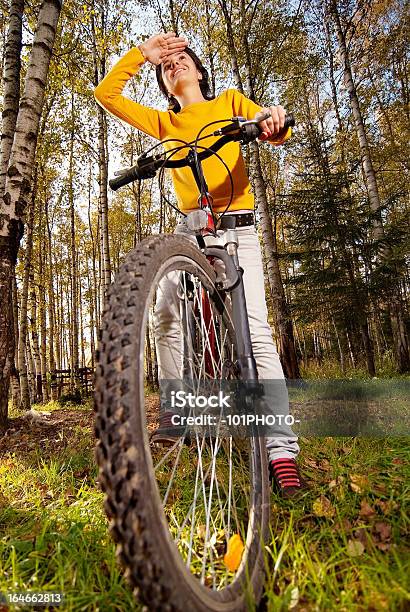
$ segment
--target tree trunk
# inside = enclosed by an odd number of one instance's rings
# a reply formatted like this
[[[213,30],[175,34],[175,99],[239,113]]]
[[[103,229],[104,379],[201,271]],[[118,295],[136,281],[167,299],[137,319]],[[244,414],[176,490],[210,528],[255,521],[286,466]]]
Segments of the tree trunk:
[[[244,89],[243,87],[239,69],[238,59],[234,37],[233,29],[232,24],[231,17],[225,0],[218,0],[220,6],[222,11],[225,22],[226,28],[227,40],[228,46],[231,56],[232,69],[236,88],[243,93]]]
[[[88,269],[88,261],[87,264],[87,273],[88,271],[90,298],[89,296],[90,308],[90,332],[91,340],[92,362],[92,367],[94,367],[95,337],[95,332],[97,331],[99,319],[98,296],[99,295],[97,282],[96,263],[96,251],[94,234],[91,219],[91,188],[92,182],[91,169],[91,165],[90,163],[89,174],[88,205],[88,222],[92,248],[92,283]]]
[[[98,148],[99,170],[99,210],[100,232],[100,250],[101,276],[100,280],[101,304],[103,304],[106,291],[111,282],[111,266],[109,244],[108,219],[108,167],[107,144],[107,126],[105,113],[99,105],[97,110],[98,122]],[[100,81],[105,75],[105,52],[101,58],[98,58],[97,49],[94,20],[92,21],[93,41],[94,83],[96,87]],[[101,29],[104,33],[105,27],[105,18],[104,9],[101,9]]]
[[[12,279],[20,242],[23,232],[22,218],[24,214],[31,189],[31,183],[40,118],[42,111],[48,70],[59,16],[61,9],[61,0],[44,0],[41,6],[25,81],[24,91],[19,108],[7,172],[4,194],[0,192],[0,296],[0,427],[5,428],[7,421],[7,408],[11,365],[9,359],[14,341],[12,321],[11,296]],[[13,59],[14,71],[18,70],[19,60],[17,48],[14,44],[16,37],[14,31],[10,36],[10,46],[10,55]]]
[[[336,30],[339,46],[339,51],[343,65],[344,73],[344,81],[346,89],[349,95],[350,103],[355,123],[361,155],[365,181],[367,188],[370,207],[373,214],[373,226],[374,238],[377,240],[382,240],[384,235],[380,209],[381,209],[381,203],[375,173],[372,161],[367,137],[351,66],[349,53],[347,48],[345,32],[343,30],[338,9],[336,0],[331,0],[330,5],[330,10]]]
[[[13,321],[14,345],[11,350],[10,356],[11,370],[10,374],[11,378],[11,386],[12,404],[15,409],[21,409],[20,379],[19,377],[18,354],[17,348],[19,340],[18,319],[18,293],[15,275],[13,275],[12,282],[13,317]]]
[[[52,247],[52,240],[51,231],[48,208],[48,202],[46,198],[45,205],[45,212],[47,232],[47,258],[48,262],[47,269],[47,276],[48,311],[49,331],[49,364],[51,379],[51,399],[56,401],[57,397],[56,373],[55,372],[56,368],[55,353],[55,345],[58,335],[56,337],[55,328],[55,296],[53,282],[54,275],[53,272]],[[61,191],[58,203],[61,202],[63,191]]]
[[[12,302],[12,288],[15,264],[15,257],[3,235],[3,228],[8,222],[7,208],[3,204],[3,199],[6,183],[6,175],[11,153],[18,112],[20,95],[20,79],[22,36],[22,22],[24,6],[24,0],[11,0],[7,38],[5,46],[5,56],[3,80],[4,86],[3,97],[2,130],[0,146],[0,297],[0,432],[7,427],[8,407],[9,381],[14,369],[15,340],[11,323],[13,319]]]
[[[262,173],[258,144],[254,141],[250,145],[252,161],[251,165],[253,182],[259,214],[270,289],[279,337],[279,345],[278,350],[285,375],[288,379],[295,379],[300,378],[300,374],[295,347],[293,328],[289,310],[286,300],[280,271],[276,237],[273,231],[266,192],[266,187]]]
[[[91,366],[93,370],[94,368],[95,344],[95,337],[94,333],[95,325],[95,320],[94,301],[93,297],[95,289],[93,285],[90,273],[88,259],[87,257],[86,262],[86,266],[88,285],[88,300],[90,319],[90,340],[91,362]],[[84,364],[87,365],[87,363]]]
[[[27,335],[27,340],[26,349],[28,370],[29,392],[29,404],[36,402],[36,382],[35,369],[30,340],[29,335]]]
[[[41,369],[42,393],[43,401],[48,401],[49,397],[47,375],[47,340],[46,317],[46,309],[45,292],[46,290],[44,281],[45,277],[44,254],[43,250],[40,248],[39,257],[39,282],[38,286],[39,292],[39,318],[40,340],[40,357]],[[41,232],[44,239],[45,237],[42,230]]]
[[[27,343],[27,327],[28,317],[27,308],[28,304],[29,282],[31,271],[31,264],[33,241],[34,205],[34,199],[36,179],[34,177],[34,184],[33,193],[29,209],[29,215],[27,225],[26,248],[24,256],[23,269],[23,283],[21,293],[20,316],[19,351],[20,384],[21,394],[21,408],[25,410],[30,410],[30,399],[26,349]]]
[[[336,84],[335,80],[334,65],[334,54],[332,46],[329,21],[328,15],[324,15],[325,36],[326,40],[326,47],[328,56],[329,64],[329,75],[332,94],[332,99],[335,112],[338,124],[338,128],[339,132],[343,132],[343,124],[339,107]],[[342,148],[341,152],[344,162],[344,148]]]
[[[34,275],[31,272],[30,277],[30,304],[31,308],[30,312],[31,318],[31,337],[32,349],[35,372],[35,402],[43,402],[42,388],[41,365],[39,338],[37,326],[37,297],[35,287]]]
[[[5,53],[5,62],[3,80],[4,91],[3,100],[2,123],[2,131],[0,145],[0,198],[2,198],[5,190],[7,170],[10,158],[19,107],[20,91],[21,52],[22,44],[22,22],[24,6],[24,0],[11,0],[9,15],[9,22]]]
[[[79,362],[79,325],[78,302],[78,286],[76,232],[75,225],[74,183],[74,128],[75,124],[74,103],[74,97],[72,93],[71,106],[71,127],[70,144],[69,165],[68,192],[70,215],[70,257],[71,267],[70,271],[71,281],[71,317],[70,321],[71,331],[70,357],[71,385],[71,391],[77,389],[79,384],[78,378]]]
[[[212,96],[215,96],[215,85],[216,79],[215,75],[214,54],[212,46],[213,37],[212,36],[211,20],[210,9],[208,0],[205,0],[205,9],[206,25],[208,36],[206,37],[207,51],[208,62],[209,66],[210,78],[210,88]]]

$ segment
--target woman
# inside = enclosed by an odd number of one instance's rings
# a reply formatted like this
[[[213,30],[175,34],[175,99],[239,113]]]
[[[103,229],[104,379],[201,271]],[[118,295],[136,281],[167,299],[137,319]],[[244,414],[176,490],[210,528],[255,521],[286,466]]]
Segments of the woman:
[[[259,122],[262,132],[260,140],[268,140],[274,144],[282,144],[290,134],[290,130],[283,136],[285,112],[281,105],[263,109],[234,89],[227,90],[215,98],[210,95],[207,72],[194,52],[187,47],[187,40],[169,32],[156,35],[128,52],[112,69],[94,91],[96,99],[108,111],[122,120],[159,140],[180,139],[188,142],[194,140],[199,130],[210,121],[237,116],[256,119],[269,110],[272,116]],[[234,215],[239,239],[238,258],[244,272],[243,279],[253,348],[260,380],[284,380],[283,372],[267,319],[262,258],[253,218],[254,202],[239,145],[231,142],[223,148],[220,153],[232,174],[234,189],[233,200],[229,210],[229,215]],[[278,490],[284,497],[291,497],[299,493],[303,485],[295,460],[299,450],[296,437],[288,426],[283,425],[277,435],[267,440],[271,474]],[[169,109],[164,112],[145,107],[123,96],[122,91],[126,84],[146,61],[155,65],[159,87],[169,101]],[[175,285],[171,282],[156,307],[157,327],[167,327],[167,343],[158,342],[160,378],[178,378],[178,371],[169,336],[180,334],[172,314]],[[221,213],[225,210],[230,192],[230,184],[219,160],[213,156],[203,162],[203,170],[213,202],[214,212]],[[198,208],[197,199],[198,190],[190,168],[173,169],[172,176],[179,207],[185,214]],[[176,233],[189,233],[183,218],[178,225]],[[164,149],[169,150],[175,147],[175,142],[165,142]],[[216,138],[210,137],[206,142],[209,147]],[[186,150],[178,155],[184,158]],[[212,126],[204,135],[216,128]],[[281,387],[286,391],[284,381]],[[288,404],[286,393],[286,409]]]

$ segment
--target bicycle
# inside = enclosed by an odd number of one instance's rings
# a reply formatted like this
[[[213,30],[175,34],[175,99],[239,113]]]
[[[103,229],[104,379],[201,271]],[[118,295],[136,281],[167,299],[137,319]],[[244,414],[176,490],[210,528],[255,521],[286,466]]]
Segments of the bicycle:
[[[121,561],[133,586],[138,588],[140,598],[152,609],[168,610],[229,611],[243,610],[261,597],[264,573],[263,550],[269,522],[269,486],[265,439],[258,435],[245,436],[225,435],[218,429],[209,437],[178,427],[169,447],[150,443],[149,432],[158,426],[158,397],[148,394],[147,383],[158,369],[156,346],[164,338],[156,339],[158,303],[166,297],[163,287],[169,282],[177,282],[179,328],[182,340],[178,349],[178,367],[185,385],[198,391],[203,383],[224,380],[245,382],[242,401],[249,406],[261,392],[252,348],[240,267],[237,254],[238,240],[232,217],[223,218],[231,203],[217,220],[200,163],[229,142],[250,142],[258,137],[260,130],[256,122],[234,117],[211,135],[221,137],[210,147],[199,147],[201,129],[195,141],[177,147],[166,154],[147,156],[152,149],[140,156],[136,165],[119,173],[109,184],[115,190],[133,181],[152,177],[166,168],[190,166],[199,190],[199,209],[187,215],[186,222],[195,238],[173,234],[148,237],[128,254],[107,294],[97,359],[95,390],[97,460],[100,470],[100,483],[106,494],[105,507]],[[170,159],[185,147],[191,149],[184,159]],[[288,116],[286,126],[293,125],[293,118]]]

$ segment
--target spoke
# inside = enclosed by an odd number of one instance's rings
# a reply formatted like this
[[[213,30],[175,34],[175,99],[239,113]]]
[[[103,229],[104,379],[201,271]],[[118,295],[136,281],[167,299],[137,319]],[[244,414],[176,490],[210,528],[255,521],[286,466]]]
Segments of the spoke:
[[[229,505],[230,507],[230,500],[228,499],[225,504],[225,506],[223,506],[220,494],[219,485],[219,483],[216,471],[215,472],[215,486],[217,493],[219,508],[221,518],[225,535],[226,535],[227,530],[224,513],[226,503],[228,503],[228,518],[229,516],[230,510]],[[212,447],[212,440],[210,440],[210,443]]]
[[[228,497],[229,501],[231,500],[232,490],[232,437],[230,437],[229,440],[229,470],[228,493]],[[227,541],[229,541],[230,535],[230,528],[231,508],[230,504],[229,502],[228,511],[228,515],[227,519],[228,527],[226,537],[227,537]]]
[[[195,525],[195,514],[197,494],[198,487],[199,469],[199,463],[198,461],[196,472],[195,484],[194,495],[193,506],[192,504],[191,527],[189,545],[189,549],[187,563],[187,567],[190,567],[191,562],[191,558],[193,547],[192,545],[193,541]],[[188,514],[187,516],[189,516],[189,512]],[[185,519],[184,522],[185,524]]]
[[[179,460],[183,446],[183,444],[181,441],[178,453],[175,464],[172,471],[171,476],[165,495],[163,499],[163,506],[165,506],[172,484],[174,475],[179,462]]]
[[[185,439],[185,434],[183,437],[176,440],[175,444],[171,447],[169,449],[166,453],[161,459],[154,467],[155,471],[156,471],[164,464],[166,460],[172,453],[177,447]]]
[[[212,457],[211,462],[212,466],[211,475],[211,479],[209,495],[209,500],[207,512],[206,517],[206,524],[205,539],[202,570],[201,576],[201,580],[204,581],[205,577],[205,571],[207,554],[209,537],[209,528],[211,512],[212,495],[214,478],[215,470],[215,461],[218,445],[218,439],[216,439],[215,446],[215,452],[216,453],[212,452]],[[214,450],[212,446],[212,451]]]

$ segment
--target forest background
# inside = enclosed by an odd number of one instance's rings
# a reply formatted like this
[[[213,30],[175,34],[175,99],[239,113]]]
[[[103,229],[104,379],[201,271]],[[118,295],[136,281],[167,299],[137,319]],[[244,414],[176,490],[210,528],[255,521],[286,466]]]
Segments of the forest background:
[[[236,87],[263,106],[280,103],[295,114],[297,123],[293,138],[282,148],[252,145],[244,153],[252,174],[265,259],[267,288],[272,325],[286,376],[390,376],[409,372],[409,263],[408,200],[409,141],[408,10],[402,0],[287,2],[225,1],[183,2],[67,2],[48,2],[61,12],[44,89],[35,155],[20,176],[28,183],[22,204],[14,206],[14,222],[25,227],[16,267],[10,273],[9,317],[2,321],[3,329],[12,333],[6,360],[3,350],[4,385],[9,375],[13,405],[28,408],[31,403],[55,398],[61,392],[54,372],[69,368],[71,392],[79,385],[78,368],[94,367],[94,356],[105,291],[126,253],[148,234],[172,231],[176,219],[154,181],[131,185],[114,195],[107,187],[107,179],[117,168],[132,165],[139,154],[153,143],[150,138],[108,116],[94,103],[93,90],[119,55],[158,31],[171,29],[186,36],[207,67],[215,96],[227,87]],[[2,65],[6,70],[2,93],[18,78],[20,91],[33,60],[29,58],[41,3],[21,1],[1,4]],[[149,64],[130,82],[125,94],[147,105],[167,109],[156,85],[153,68]],[[7,176],[13,183],[12,159],[2,154],[2,185],[7,220]],[[3,124],[20,100],[5,95]],[[8,30],[9,14],[22,25],[21,40],[15,28]],[[2,224],[2,243],[6,244],[12,233],[7,222]],[[173,200],[171,185],[166,183],[166,196]],[[1,412],[4,423],[6,404],[3,398]]]

